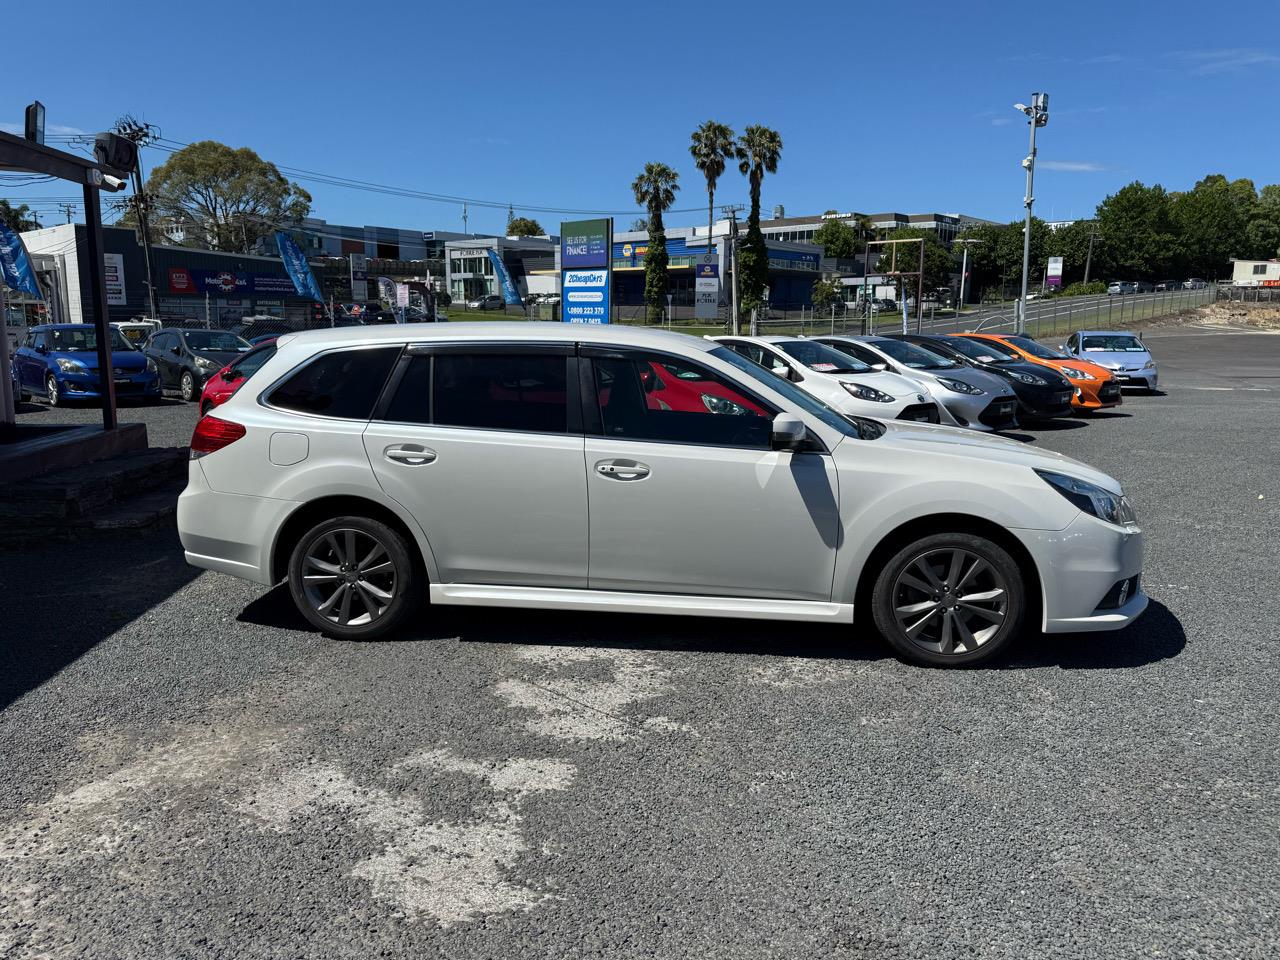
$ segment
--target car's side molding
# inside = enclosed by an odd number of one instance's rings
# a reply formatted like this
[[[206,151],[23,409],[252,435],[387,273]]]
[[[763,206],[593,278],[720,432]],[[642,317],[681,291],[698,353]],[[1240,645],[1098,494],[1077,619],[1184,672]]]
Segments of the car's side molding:
[[[432,604],[575,610],[616,613],[636,613],[847,623],[853,622],[853,605],[844,603],[739,597],[649,593],[567,588],[532,587],[457,583],[451,584],[431,583],[429,590]]]

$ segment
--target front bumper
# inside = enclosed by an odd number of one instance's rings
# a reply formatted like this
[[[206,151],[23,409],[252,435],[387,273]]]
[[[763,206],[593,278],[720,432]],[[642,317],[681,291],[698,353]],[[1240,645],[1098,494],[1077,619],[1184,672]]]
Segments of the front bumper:
[[[1141,585],[1143,557],[1143,534],[1138,527],[1121,528],[1081,512],[1065,529],[1058,531],[1018,530],[1013,531],[1032,555],[1040,577],[1043,603],[1042,628],[1046,633],[1116,630],[1127,626],[1145,610],[1148,599]],[[1109,597],[1118,581],[1139,577],[1136,589],[1120,606],[1110,605]]]
[[[1011,394],[993,396],[987,392],[977,396],[944,392],[940,386],[934,398],[939,399],[960,426],[981,431],[990,431],[1015,426],[1017,421],[1017,398]]]
[[[1105,381],[1072,381],[1076,391],[1073,401],[1073,406],[1078,409],[1096,410],[1116,406],[1122,404],[1121,387],[1120,382],[1113,378]]]
[[[115,392],[118,399],[126,399],[130,397],[155,397],[160,395],[160,382],[157,374],[148,373],[119,376],[114,378]],[[60,390],[65,398],[99,399],[101,395],[99,378],[96,373],[86,374],[73,374],[57,375]]]

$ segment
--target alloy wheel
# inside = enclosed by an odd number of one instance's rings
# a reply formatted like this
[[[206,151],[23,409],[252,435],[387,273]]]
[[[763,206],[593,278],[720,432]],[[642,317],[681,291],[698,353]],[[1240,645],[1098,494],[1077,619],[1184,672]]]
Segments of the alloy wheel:
[[[51,407],[55,407],[59,405],[60,396],[56,378],[52,376],[47,378],[46,386],[48,403]]]
[[[894,615],[907,638],[922,649],[942,655],[972,653],[993,637],[1001,628],[1008,612],[1009,590],[1004,578],[991,563],[967,549],[948,547],[925,552],[906,564],[895,580],[892,594]]]
[[[194,380],[190,373],[184,373],[181,378],[180,383],[180,390],[181,396],[184,401],[189,402],[194,399],[195,391]]]
[[[326,532],[312,543],[303,558],[302,585],[307,600],[318,615],[338,626],[365,626],[373,623],[383,616],[395,598],[398,581],[396,569],[386,545],[368,532],[350,528],[342,528]]]

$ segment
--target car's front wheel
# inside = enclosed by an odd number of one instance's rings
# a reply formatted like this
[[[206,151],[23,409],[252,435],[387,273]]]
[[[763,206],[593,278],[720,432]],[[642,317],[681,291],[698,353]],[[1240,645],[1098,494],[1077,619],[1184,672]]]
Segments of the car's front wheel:
[[[934,666],[971,666],[990,660],[1003,651],[1020,630],[1026,606],[1024,580],[1016,562],[1002,546],[984,537],[965,533],[946,533],[927,536],[898,550],[881,569],[872,591],[872,614],[877,627],[899,656],[915,663]]]
[[[385,524],[365,517],[349,516],[324,520],[305,533],[294,548],[289,564],[289,587],[296,606],[309,622],[326,634],[340,639],[363,640],[385,635],[400,625],[416,606],[420,589],[418,575],[404,536]]]
[[[62,398],[59,386],[56,378],[51,374],[47,376],[46,385],[46,397],[50,407],[57,407],[62,403]]]
[[[189,371],[184,371],[181,376],[179,387],[181,399],[185,402],[192,402],[196,396],[196,389],[194,377]]]

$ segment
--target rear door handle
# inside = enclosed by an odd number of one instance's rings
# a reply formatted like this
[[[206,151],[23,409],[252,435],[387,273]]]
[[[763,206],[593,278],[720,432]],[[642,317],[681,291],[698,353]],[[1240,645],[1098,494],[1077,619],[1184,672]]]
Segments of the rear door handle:
[[[409,465],[421,465],[433,462],[437,456],[434,451],[415,444],[405,444],[407,445],[387,447],[384,451],[384,457],[389,460]]]
[[[596,472],[606,478],[624,481],[640,480],[650,475],[650,468],[645,464],[630,460],[620,459],[599,461],[595,466]]]

